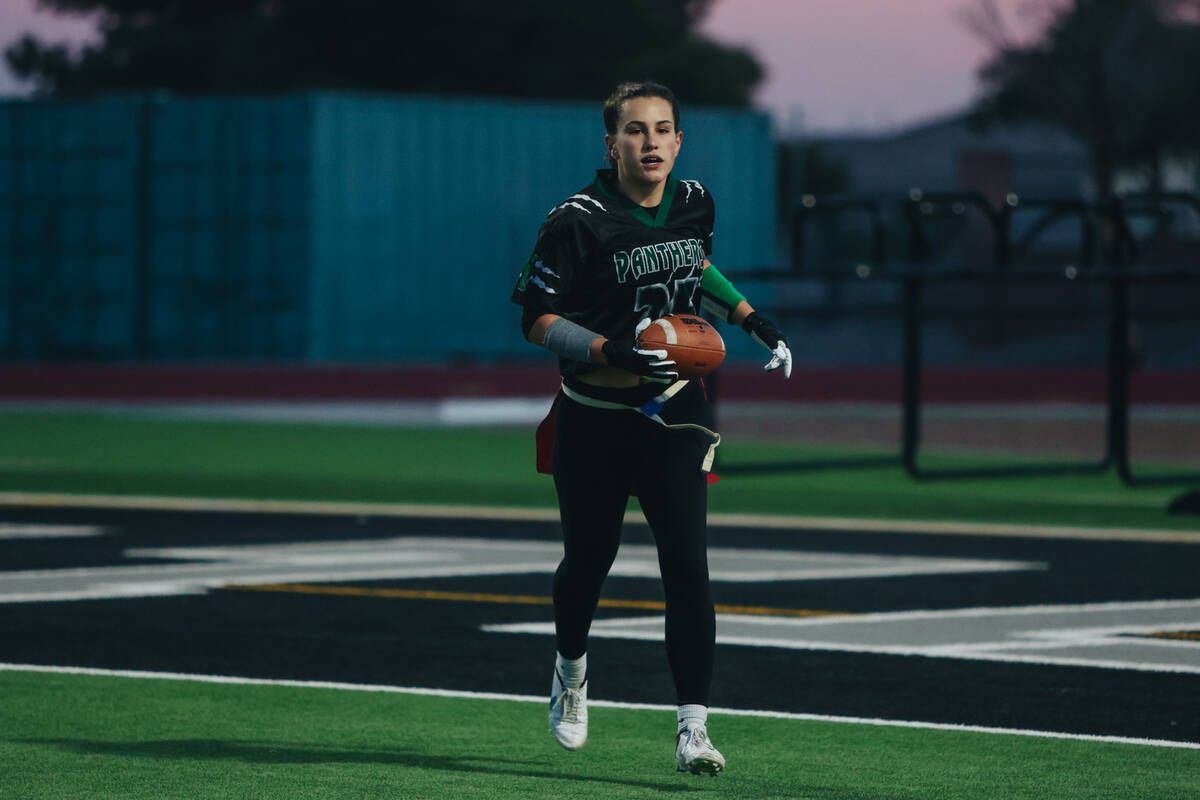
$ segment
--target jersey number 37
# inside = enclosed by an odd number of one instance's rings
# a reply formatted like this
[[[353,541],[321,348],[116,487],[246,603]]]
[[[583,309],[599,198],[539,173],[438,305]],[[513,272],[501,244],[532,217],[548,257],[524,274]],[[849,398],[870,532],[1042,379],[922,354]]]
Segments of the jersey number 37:
[[[672,313],[695,313],[694,296],[700,281],[700,277],[691,277],[675,281],[670,284],[660,283],[639,287],[635,299],[635,312],[649,319],[657,319]]]

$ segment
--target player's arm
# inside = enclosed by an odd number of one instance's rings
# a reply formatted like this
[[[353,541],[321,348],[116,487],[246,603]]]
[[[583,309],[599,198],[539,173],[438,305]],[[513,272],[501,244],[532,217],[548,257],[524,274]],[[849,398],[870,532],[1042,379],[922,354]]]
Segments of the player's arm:
[[[563,317],[555,314],[545,313],[535,318],[527,333],[527,339],[533,344],[551,349],[547,344],[547,333],[550,327],[557,321],[565,321]],[[594,338],[586,343],[586,350],[587,358],[583,360],[593,363],[602,364],[606,363],[603,353],[603,344],[609,340],[598,334],[593,334]],[[574,355],[559,352],[555,354],[582,360],[575,356],[584,355],[583,342],[579,342],[573,350]],[[576,326],[585,331],[581,326]],[[551,346],[555,341],[551,340]]]
[[[792,359],[789,341],[773,322],[757,313],[743,295],[706,258],[702,268],[700,288],[702,307],[727,322],[741,327],[756,341],[771,351],[772,357],[765,367],[768,372],[783,366],[785,377],[791,377]]]
[[[557,225],[545,223],[533,253],[527,261],[510,299],[524,307],[521,322],[523,332],[527,340],[569,360],[602,365],[608,365],[657,380],[673,380],[678,377],[674,362],[667,359],[666,350],[641,350],[635,342],[641,327],[626,338],[613,341],[562,316],[562,298],[570,295],[571,264],[583,262],[574,248],[576,242],[560,216]],[[544,261],[542,253],[549,253],[549,265]]]
[[[529,341],[558,355],[572,360],[617,367],[635,374],[658,380],[673,380],[678,377],[675,362],[668,359],[666,350],[650,350],[639,348],[636,337],[650,324],[650,320],[642,320],[628,339],[612,340],[553,313],[543,313],[532,319],[528,325],[526,336]]]

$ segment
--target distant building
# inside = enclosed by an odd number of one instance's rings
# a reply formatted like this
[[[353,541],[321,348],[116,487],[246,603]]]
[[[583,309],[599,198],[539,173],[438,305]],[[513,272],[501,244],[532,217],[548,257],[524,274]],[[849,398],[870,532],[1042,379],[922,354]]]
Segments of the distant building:
[[[846,193],[884,201],[905,198],[914,187],[926,191],[950,191],[979,190],[997,204],[1009,193],[1042,197],[1084,197],[1091,193],[1088,154],[1084,146],[1059,128],[1042,124],[1024,124],[1017,126],[994,126],[984,132],[972,129],[965,113],[900,131],[880,134],[828,136],[815,135],[805,141],[790,143],[790,148],[817,144],[825,158],[843,163],[851,182]],[[803,175],[789,175],[789,185],[803,187]]]
[[[1001,366],[1104,366],[1109,300],[1103,284],[1074,280],[1091,266],[1101,266],[1104,226],[1080,202],[1095,199],[1088,148],[1061,128],[1043,124],[998,125],[976,131],[964,113],[894,132],[844,135],[814,135],[782,144],[780,259],[807,282],[779,286],[781,315],[817,353],[835,363],[897,363],[900,291],[896,282],[852,279],[884,276],[890,268],[918,262],[924,271],[965,275],[989,273],[1001,266],[1008,271],[1035,272],[1049,279],[1031,282],[955,281],[931,287],[925,295],[924,351],[929,363]],[[1142,284],[1137,287],[1139,359],[1145,367],[1193,366],[1196,314],[1182,309],[1183,297],[1195,297],[1196,281],[1177,284]],[[1200,208],[1183,202],[1168,209],[1126,207],[1127,219],[1138,242],[1135,264],[1142,266],[1195,265],[1200,245]],[[1162,165],[1165,190],[1197,192],[1197,163],[1182,160]],[[1118,191],[1146,191],[1148,177],[1132,171],[1117,176]]]
[[[983,131],[972,128],[965,111],[902,130],[882,133],[830,135],[816,134],[784,144],[789,151],[817,145],[823,158],[841,165],[850,180],[845,193],[884,201],[906,197],[913,188],[925,191],[981,191],[997,204],[1009,193],[1033,198],[1091,199],[1095,194],[1086,146],[1059,127],[1041,123],[997,124]],[[1200,158],[1169,158],[1161,165],[1164,191],[1197,193],[1200,189]],[[1149,190],[1149,175],[1135,170],[1118,171],[1114,186],[1118,193]],[[784,178],[798,201],[804,190],[803,159],[788,159],[790,172]]]

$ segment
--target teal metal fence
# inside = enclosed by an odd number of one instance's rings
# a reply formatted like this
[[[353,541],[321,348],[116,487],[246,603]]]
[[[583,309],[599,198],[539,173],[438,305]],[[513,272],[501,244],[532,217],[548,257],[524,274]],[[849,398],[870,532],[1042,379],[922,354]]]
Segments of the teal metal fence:
[[[136,244],[138,223],[139,100],[119,99],[105,102],[62,104],[32,103],[4,105],[0,127],[0,301],[0,352],[15,357],[87,358],[101,354],[128,355],[134,350],[134,331],[130,321],[138,293]]]
[[[588,182],[603,153],[599,104],[561,104],[331,93],[249,98],[129,95],[82,101],[13,101],[0,104],[0,358],[22,361],[224,360],[395,361],[497,360],[530,355],[507,297],[546,212],[560,199]],[[775,264],[775,151],[766,116],[751,111],[684,110],[685,145],[676,171],[707,183],[718,201],[717,259],[729,272]]]

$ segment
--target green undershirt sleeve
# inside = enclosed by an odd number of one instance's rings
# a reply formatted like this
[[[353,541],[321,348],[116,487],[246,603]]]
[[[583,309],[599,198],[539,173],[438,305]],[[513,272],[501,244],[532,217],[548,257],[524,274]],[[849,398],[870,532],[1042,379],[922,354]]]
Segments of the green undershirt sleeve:
[[[738,305],[746,299],[715,267],[710,265],[702,271],[700,286],[702,308],[728,323]]]

